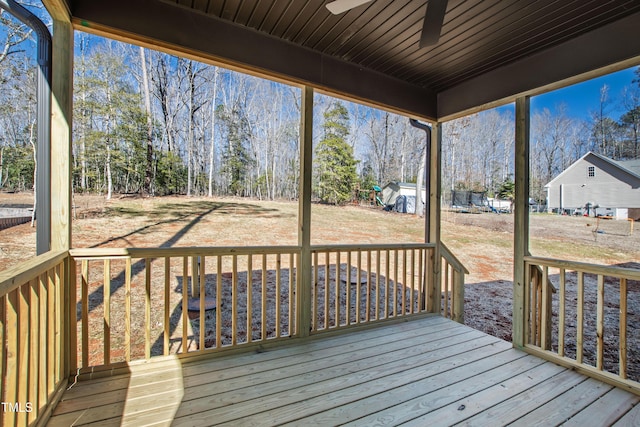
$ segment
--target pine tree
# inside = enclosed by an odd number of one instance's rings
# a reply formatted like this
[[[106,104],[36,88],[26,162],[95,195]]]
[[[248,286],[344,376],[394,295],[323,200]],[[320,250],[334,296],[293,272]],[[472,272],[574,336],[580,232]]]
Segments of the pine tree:
[[[316,170],[315,191],[320,200],[326,203],[341,204],[347,202],[353,198],[353,192],[358,179],[356,168],[357,162],[354,157],[353,149],[346,141],[349,131],[349,117],[347,109],[340,103],[336,101],[324,115],[323,131],[324,136],[315,149],[315,160]]]
[[[238,106],[229,111],[222,106],[218,107],[218,115],[225,127],[227,140],[227,145],[224,149],[223,154],[223,166],[222,171],[227,175],[228,181],[228,187],[231,194],[238,196],[245,196],[245,190],[250,169],[253,164],[253,160],[248,145],[250,134],[250,129],[246,118]]]

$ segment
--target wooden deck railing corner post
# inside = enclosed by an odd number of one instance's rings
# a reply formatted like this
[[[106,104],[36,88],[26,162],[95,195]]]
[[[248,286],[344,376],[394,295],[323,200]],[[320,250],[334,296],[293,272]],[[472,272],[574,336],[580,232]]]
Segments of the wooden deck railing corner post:
[[[460,271],[454,270],[454,277],[453,281],[454,285],[454,299],[455,303],[453,307],[452,321],[453,320],[459,323],[464,324],[464,293],[465,275],[464,271]]]

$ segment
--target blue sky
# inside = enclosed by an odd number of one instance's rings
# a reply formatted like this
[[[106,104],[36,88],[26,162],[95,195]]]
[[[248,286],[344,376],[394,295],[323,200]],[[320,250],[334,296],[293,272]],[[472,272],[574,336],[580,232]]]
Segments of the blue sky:
[[[589,119],[590,113],[599,109],[600,90],[605,84],[609,86],[609,91],[608,93],[610,101],[607,109],[610,117],[617,120],[625,112],[621,107],[620,102],[624,88],[632,86],[632,80],[636,77],[634,70],[638,67],[634,67],[624,70],[574,85],[538,96],[532,98],[531,103],[532,111],[540,110],[547,107],[553,113],[559,104],[564,103],[567,105],[567,115],[573,118],[582,119]]]

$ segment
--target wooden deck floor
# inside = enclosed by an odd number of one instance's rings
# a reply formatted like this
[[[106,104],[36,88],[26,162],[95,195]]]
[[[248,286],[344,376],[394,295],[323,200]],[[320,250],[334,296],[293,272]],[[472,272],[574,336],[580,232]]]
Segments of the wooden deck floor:
[[[511,344],[440,317],[430,317],[368,329],[314,338],[263,352],[221,357],[187,363],[172,359],[137,367],[128,375],[79,382],[67,390],[48,426],[93,425],[169,425],[184,426],[227,425],[398,425],[434,426],[443,425],[497,426],[513,423],[517,425],[572,425],[577,426],[640,425],[640,397],[610,386],[512,348]]]

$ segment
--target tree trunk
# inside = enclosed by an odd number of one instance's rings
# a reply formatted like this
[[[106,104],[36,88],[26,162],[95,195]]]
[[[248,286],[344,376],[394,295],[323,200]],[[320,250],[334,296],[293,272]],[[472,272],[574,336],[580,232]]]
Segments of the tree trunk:
[[[213,184],[214,168],[215,144],[215,119],[216,107],[217,87],[217,83],[219,71],[217,66],[214,73],[213,93],[213,97],[211,101],[211,139],[209,161],[208,193],[208,197],[212,197]]]
[[[192,181],[193,171],[193,150],[194,128],[194,95],[195,87],[194,82],[193,63],[190,59],[187,66],[187,73],[189,85],[188,103],[189,111],[188,125],[187,148],[187,196],[191,196],[193,183]]]
[[[37,190],[38,192],[37,183],[37,167],[38,169],[37,160],[37,152],[36,145],[34,141],[34,134],[35,120],[30,127],[30,135],[29,140],[33,150],[34,169],[33,176],[33,206],[31,222],[31,227],[34,227],[35,222],[36,218],[37,204]]]
[[[148,195],[152,195],[153,161],[153,129],[151,105],[149,83],[147,71],[145,52],[144,48],[140,46],[140,55],[142,70],[142,76],[145,106],[147,121],[146,157],[146,162],[144,188],[144,193]]]

